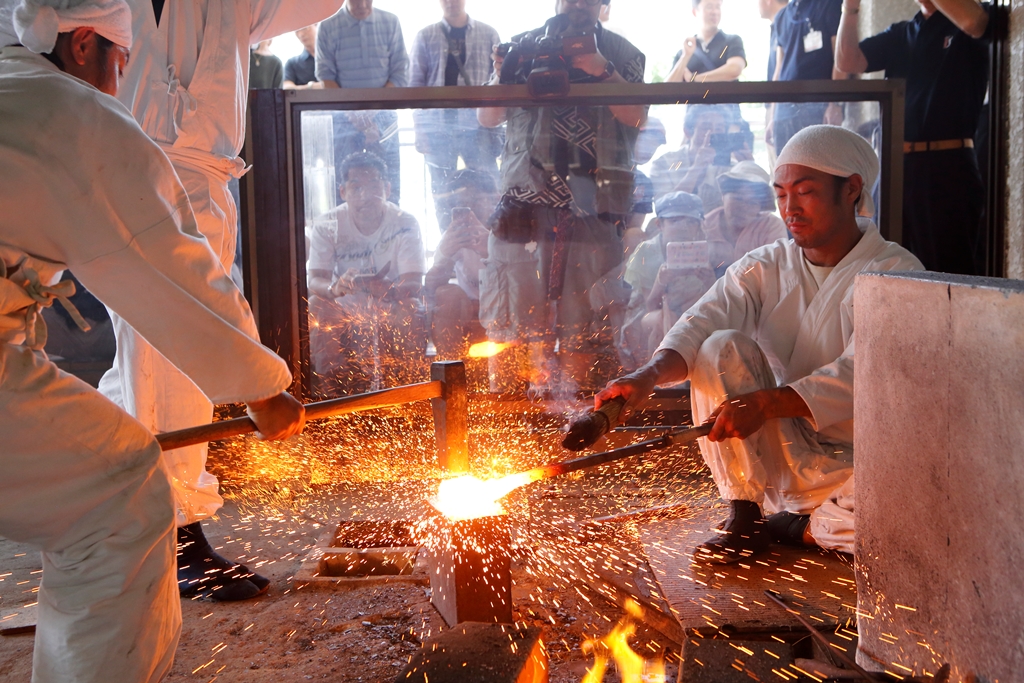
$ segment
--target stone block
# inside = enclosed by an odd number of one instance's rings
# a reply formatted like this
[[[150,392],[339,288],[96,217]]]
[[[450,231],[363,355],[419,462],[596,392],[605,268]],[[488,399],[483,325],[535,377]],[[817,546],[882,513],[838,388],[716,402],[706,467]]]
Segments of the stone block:
[[[427,641],[396,679],[394,683],[548,683],[548,659],[539,628],[519,628],[508,625],[465,622]]]
[[[947,660],[953,667],[953,680],[1012,681],[1024,667],[1024,591],[1024,457],[1024,286],[1023,282],[922,273],[859,276],[856,287],[855,473],[860,646],[857,659],[863,667],[901,674],[935,672]]]
[[[454,522],[438,516],[424,545],[428,560],[432,602],[450,627],[468,621],[475,622],[511,624],[513,620],[511,581],[511,532],[508,519],[503,515]]]

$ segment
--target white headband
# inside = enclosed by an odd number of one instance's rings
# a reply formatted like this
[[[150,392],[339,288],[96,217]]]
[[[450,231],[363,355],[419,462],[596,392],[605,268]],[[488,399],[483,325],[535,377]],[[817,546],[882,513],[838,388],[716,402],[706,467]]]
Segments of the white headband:
[[[132,48],[132,11],[125,0],[86,0],[70,7],[70,0],[22,0],[14,13],[14,27],[22,45],[36,53],[43,54],[52,52],[56,43],[58,34],[81,28],[92,28],[95,32],[122,47]]]
[[[874,216],[875,208],[871,194],[879,175],[879,159],[873,148],[865,139],[853,132],[842,127],[825,125],[815,125],[802,130],[792,137],[777,158],[776,168],[789,164],[804,166],[835,176],[846,178],[859,174],[864,182],[859,211],[863,216]]]

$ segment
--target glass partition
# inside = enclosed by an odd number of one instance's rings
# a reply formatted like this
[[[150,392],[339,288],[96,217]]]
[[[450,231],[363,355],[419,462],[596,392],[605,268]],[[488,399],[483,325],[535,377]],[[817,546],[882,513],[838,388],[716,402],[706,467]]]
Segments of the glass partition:
[[[305,387],[315,397],[338,396],[427,380],[430,361],[466,359],[473,391],[557,398],[595,392],[615,377],[646,363],[671,325],[746,253],[787,236],[770,180],[776,153],[800,128],[817,123],[841,124],[868,138],[880,155],[880,179],[871,190],[877,210],[865,216],[891,230],[894,187],[893,142],[893,83],[883,83],[851,94],[824,82],[825,93],[809,89],[776,103],[741,93],[753,84],[729,84],[736,93],[672,101],[663,94],[675,86],[590,87],[606,96],[567,97],[548,103],[524,98],[517,88],[493,88],[510,97],[480,98],[483,88],[415,90],[390,102],[351,101],[353,94],[289,95],[294,231],[300,237],[294,266],[305,291],[296,291]]]

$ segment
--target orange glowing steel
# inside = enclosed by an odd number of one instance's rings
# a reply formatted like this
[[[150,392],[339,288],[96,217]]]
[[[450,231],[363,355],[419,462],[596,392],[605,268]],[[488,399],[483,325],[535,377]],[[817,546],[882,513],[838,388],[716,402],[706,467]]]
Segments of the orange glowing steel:
[[[500,343],[489,341],[472,344],[468,352],[468,358],[492,358],[511,346],[509,343]]]
[[[505,513],[500,500],[515,489],[529,483],[533,480],[530,473],[519,473],[495,479],[484,480],[468,475],[444,481],[440,484],[437,496],[431,500],[432,505],[450,519],[457,521],[501,514]]]
[[[598,640],[592,640],[584,642],[584,648],[594,650],[595,664],[582,679],[582,683],[602,683],[610,660],[614,663],[622,683],[665,683],[665,669],[663,660],[647,661],[630,647],[628,640],[635,634],[636,628],[633,619],[639,619],[642,615],[642,608],[633,601],[628,601],[625,606],[626,614],[609,634]]]

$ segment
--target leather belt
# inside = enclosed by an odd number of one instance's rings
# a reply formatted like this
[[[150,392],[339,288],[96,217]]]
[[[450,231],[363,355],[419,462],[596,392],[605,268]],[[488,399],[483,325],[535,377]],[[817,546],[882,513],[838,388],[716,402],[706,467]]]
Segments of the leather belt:
[[[973,139],[952,139],[948,140],[927,142],[904,142],[904,154],[921,152],[936,151],[946,151],[966,148],[971,149],[975,148]]]

